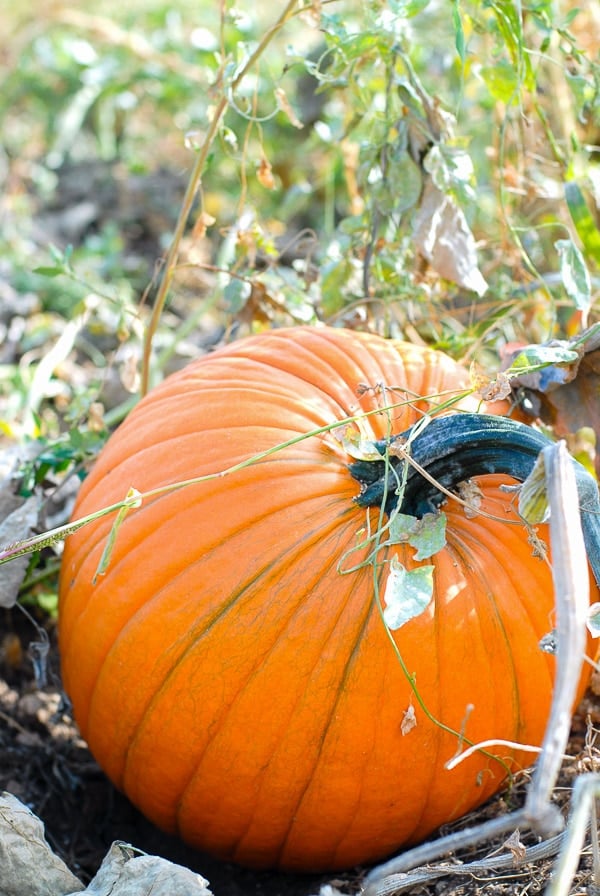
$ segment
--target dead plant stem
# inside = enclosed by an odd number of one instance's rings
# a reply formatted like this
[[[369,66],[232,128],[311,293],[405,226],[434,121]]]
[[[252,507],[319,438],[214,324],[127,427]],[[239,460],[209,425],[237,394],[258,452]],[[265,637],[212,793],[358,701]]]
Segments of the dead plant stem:
[[[217,133],[222,118],[230,104],[230,98],[243,79],[260,57],[274,36],[292,16],[299,0],[289,0],[275,22],[265,33],[255,49],[243,66],[239,70],[228,87],[223,84],[221,96],[214,111],[203,143],[196,158],[181,206],[173,237],[165,261],[163,273],[145,334],[142,359],[141,384],[141,396],[145,395],[150,387],[150,376],[152,344],[170,289],[177,263],[181,242],[196,194],[200,187],[210,149]]]

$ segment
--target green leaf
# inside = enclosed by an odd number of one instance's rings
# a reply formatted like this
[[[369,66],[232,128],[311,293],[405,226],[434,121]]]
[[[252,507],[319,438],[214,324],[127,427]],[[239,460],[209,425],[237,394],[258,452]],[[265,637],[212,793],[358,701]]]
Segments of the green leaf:
[[[510,64],[513,68],[518,85],[530,90],[535,89],[535,78],[529,54],[524,42],[523,31],[521,3],[516,3],[512,0],[488,0],[489,6],[494,12],[498,31],[510,56]]]
[[[587,622],[587,627],[592,637],[600,637],[600,603],[594,603],[590,605]]]
[[[350,35],[346,29],[344,34],[343,47],[344,54],[347,60],[353,60],[369,56],[370,53],[378,52],[385,53],[385,47],[383,44],[381,35],[374,31],[366,31]]]
[[[321,270],[321,298],[323,309],[326,315],[334,314],[344,306],[346,298],[345,293],[348,288],[348,283],[354,271],[350,258],[346,257],[337,257],[323,264]]]
[[[421,194],[422,186],[421,171],[407,151],[403,150],[399,153],[390,154],[386,176],[381,185],[381,189],[377,198],[380,211],[400,214],[412,208],[416,205]]]
[[[577,72],[570,72],[565,67],[564,72],[565,82],[571,89],[575,103],[575,108],[578,113],[578,118],[581,123],[586,122],[595,102],[596,90],[593,77]]]
[[[394,514],[390,521],[390,539],[392,543],[408,543],[416,549],[415,559],[420,560],[429,558],[442,549],[446,543],[446,515],[442,512],[426,513],[421,519],[401,513]]]
[[[519,81],[517,72],[514,66],[507,61],[500,60],[493,66],[483,66],[479,72],[493,98],[501,101],[505,103],[510,103],[513,99],[519,87]]]
[[[223,298],[228,312],[235,314],[242,310],[251,294],[252,288],[251,284],[247,281],[232,277],[223,290]]]
[[[434,567],[430,565],[419,567],[409,571],[394,557],[391,561],[389,574],[386,584],[384,596],[385,607],[383,613],[384,620],[387,626],[394,632],[412,619],[422,614],[430,603],[433,593],[433,575]]]
[[[65,269],[62,265],[61,267],[55,266],[39,266],[34,268],[33,269],[33,273],[48,277],[55,277],[65,274]]]
[[[53,261],[58,265],[65,267],[69,267],[73,251],[73,246],[69,244],[65,248],[64,250],[51,243],[48,248]]]
[[[341,442],[344,449],[349,456],[357,460],[368,461],[382,461],[383,457],[374,442],[361,436],[360,432],[348,426],[343,428],[341,435]]]
[[[459,5],[459,0],[453,0],[452,9],[452,19],[455,37],[455,46],[462,65],[464,68],[466,57],[466,47],[464,31],[460,14]]]
[[[578,353],[574,350],[559,346],[543,345],[529,345],[520,352],[506,371],[507,375],[521,375],[556,364],[572,364],[579,359]]]
[[[405,18],[410,18],[416,15],[425,9],[429,4],[431,0],[391,0],[390,5],[391,8],[396,14]]]
[[[575,181],[567,181],[564,186],[566,201],[579,238],[586,251],[596,264],[600,265],[600,234],[581,189]]]
[[[561,276],[566,293],[580,311],[589,311],[591,304],[591,281],[584,259],[579,249],[570,238],[554,242],[559,255]]]

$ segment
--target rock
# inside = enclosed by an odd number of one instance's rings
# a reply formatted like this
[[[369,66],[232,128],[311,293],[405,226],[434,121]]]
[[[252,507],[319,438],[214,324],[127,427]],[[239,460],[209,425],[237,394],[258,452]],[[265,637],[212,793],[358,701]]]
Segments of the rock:
[[[0,798],[0,896],[63,896],[84,891],[84,885],[52,851],[44,836],[44,825],[27,807],[11,794],[5,793]]]
[[[43,822],[12,794],[4,793],[0,798],[0,896],[72,896],[77,893],[83,896],[211,896],[207,881],[203,877],[180,865],[175,864],[157,856],[148,855],[121,841],[113,843],[99,870],[87,888],[52,851],[45,838]]]

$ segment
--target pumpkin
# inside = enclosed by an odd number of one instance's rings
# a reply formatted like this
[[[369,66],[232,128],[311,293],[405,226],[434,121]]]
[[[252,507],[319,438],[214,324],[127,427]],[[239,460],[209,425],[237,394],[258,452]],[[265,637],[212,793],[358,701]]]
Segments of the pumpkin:
[[[502,746],[474,754],[450,771],[444,765],[463,745],[494,738],[539,745],[543,734],[552,693],[554,659],[537,645],[553,626],[553,589],[549,566],[533,553],[525,527],[515,523],[514,498],[500,488],[506,476],[479,476],[481,509],[495,518],[469,514],[456,501],[446,501],[446,545],[432,557],[434,594],[427,608],[391,634],[405,669],[393,647],[375,597],[376,585],[383,596],[392,556],[410,570],[421,565],[409,544],[393,544],[370,563],[364,535],[381,525],[381,508],[360,506],[349,448],[403,431],[470,386],[466,371],[449,358],[432,350],[343,329],[302,327],[266,332],[222,347],[167,378],[143,399],[107,443],[81,489],[73,517],[78,518],[123,499],[132,486],[143,493],[201,476],[206,480],[146,497],[120,524],[104,573],[97,573],[115,519],[107,514],[66,539],[60,584],[59,639],[64,683],[84,738],[106,774],[152,822],[202,851],[255,868],[331,871],[377,860],[468,812],[498,790],[510,772],[531,764],[531,754]],[[478,411],[478,400],[465,396],[454,409]]]

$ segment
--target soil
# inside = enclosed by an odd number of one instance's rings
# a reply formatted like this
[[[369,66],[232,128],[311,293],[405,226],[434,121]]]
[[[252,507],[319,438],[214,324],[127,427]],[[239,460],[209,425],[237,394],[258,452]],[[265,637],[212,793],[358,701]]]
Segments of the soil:
[[[196,871],[209,880],[214,896],[303,896],[359,893],[365,869],[355,869],[343,874],[317,876],[256,872],[220,862],[198,853],[155,829],[107,780],[89,752],[74,723],[61,688],[54,622],[38,610],[35,624],[17,606],[3,615],[0,646],[0,789],[14,794],[43,820],[49,845],[85,884],[93,877],[113,840],[123,840],[148,853],[158,855]],[[421,896],[512,896],[542,892],[552,871],[552,859],[540,864],[522,866],[478,879],[450,876],[441,877],[426,886],[417,885],[407,892]],[[600,721],[600,700],[590,692],[574,722],[570,753],[580,759],[566,763],[558,798],[566,812],[574,774],[597,767],[596,750],[589,734]],[[492,817],[518,804],[526,790],[526,780],[510,794],[510,806],[504,794],[467,819],[469,824]],[[36,682],[30,653],[41,637],[36,625],[48,634],[47,683],[41,688]],[[571,893],[581,893],[591,878],[590,861],[585,855]],[[482,849],[457,858],[470,862],[502,845],[487,842]],[[528,846],[536,840],[523,838]]]

